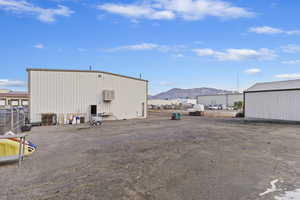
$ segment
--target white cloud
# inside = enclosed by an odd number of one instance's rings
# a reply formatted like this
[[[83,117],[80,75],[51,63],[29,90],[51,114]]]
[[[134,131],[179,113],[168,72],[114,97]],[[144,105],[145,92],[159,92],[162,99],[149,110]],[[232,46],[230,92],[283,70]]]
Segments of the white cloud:
[[[276,78],[285,79],[300,79],[300,74],[293,73],[291,74],[281,74],[275,75]]]
[[[207,48],[205,49],[194,49],[194,53],[195,51],[197,55],[202,56],[216,56],[222,52],[217,52],[211,49]]]
[[[160,46],[156,44],[150,43],[143,43],[139,44],[125,46],[121,46],[114,49],[119,50],[125,49],[129,50],[133,50],[137,51],[144,50],[153,50],[159,48]]]
[[[45,48],[44,45],[39,43],[39,44],[34,45],[34,48],[41,49]]]
[[[290,31],[285,31],[286,34],[291,35],[299,35],[300,34],[300,30],[288,30]]]
[[[83,48],[77,48],[77,51],[82,52],[86,52],[87,50]]]
[[[278,6],[280,4],[277,2],[272,2],[270,5],[271,8],[274,8]]]
[[[152,26],[156,27],[160,26],[160,24],[156,22],[151,24],[153,25]]]
[[[194,44],[201,45],[202,45],[206,42],[202,41],[194,41]]]
[[[300,45],[288,44],[290,45],[282,46],[281,48],[284,52],[289,53],[296,53],[300,52]]]
[[[194,49],[194,52],[199,56],[211,56],[219,60],[224,61],[228,60],[230,61],[249,60],[270,60],[275,59],[276,55],[273,51],[266,48],[262,48],[258,50],[248,49],[227,49],[223,52],[219,51],[212,50],[212,49],[207,48],[205,49]]]
[[[283,33],[283,31],[279,29],[270,27],[268,26],[264,26],[260,27],[253,27],[249,29],[250,32],[254,32],[258,34],[276,34]]]
[[[134,24],[139,24],[140,23],[137,19],[133,19],[129,21]]]
[[[294,35],[298,35],[300,34],[300,30],[283,30],[281,29],[268,26],[262,26],[260,27],[253,27],[249,29],[249,32],[253,32],[259,34],[266,34],[270,35],[275,34],[281,34]]]
[[[22,87],[26,85],[26,83],[22,81],[18,80],[12,80],[4,79],[0,79],[0,87]]]
[[[177,58],[181,58],[185,57],[183,54],[179,53],[178,54],[174,54],[173,57]]]
[[[283,64],[287,64],[291,65],[300,64],[300,60],[290,60],[286,61],[282,61],[281,63]]]
[[[257,68],[251,68],[253,69],[249,69],[245,70],[245,73],[252,75],[257,74],[261,72],[261,69]]]
[[[122,46],[110,49],[109,51],[129,50],[134,51],[148,51],[152,50],[153,51],[168,52],[172,51],[173,52],[177,52],[181,49],[185,48],[185,46],[181,45],[172,45],[174,46],[163,45],[152,43],[139,43],[141,44],[136,44],[132,45]]]
[[[106,3],[108,4],[99,5],[98,8],[99,9],[109,12],[126,16],[130,17],[139,18],[158,19],[171,19],[175,18],[175,14],[171,11],[165,11],[167,10],[162,11],[158,11],[150,7],[141,5],[125,5]]]
[[[234,18],[249,17],[253,17],[255,14],[251,12],[244,8],[235,6],[227,2],[220,0],[151,0],[146,3],[138,2],[131,4],[119,4],[109,3],[98,5],[98,9],[106,11],[112,13],[134,18],[161,19],[168,19],[181,18],[185,20],[199,20],[209,16],[218,17],[223,19]]]
[[[25,0],[0,0],[0,10],[3,10],[11,12],[17,14],[27,14],[35,16],[38,20],[43,21],[41,22],[51,23],[55,21],[57,16],[63,16],[68,17],[75,12],[71,10],[68,7],[60,5],[59,4],[57,8],[44,8],[36,6],[32,4]]]
[[[251,12],[244,8],[234,6],[227,2],[219,0],[157,0],[159,6],[163,9],[171,10],[175,12],[180,16],[185,19],[190,20],[196,20],[204,18],[208,16],[211,16],[223,18],[232,18],[249,17],[253,17],[254,13]]]

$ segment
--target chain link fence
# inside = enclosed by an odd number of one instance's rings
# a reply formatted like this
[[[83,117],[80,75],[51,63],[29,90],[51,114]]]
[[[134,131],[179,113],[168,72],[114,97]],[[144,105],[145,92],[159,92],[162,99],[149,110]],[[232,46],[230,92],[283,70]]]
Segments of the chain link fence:
[[[27,108],[25,107],[7,107],[3,108],[0,108],[0,135],[2,135],[9,131],[11,131],[17,134],[22,132],[22,128],[28,121],[28,115],[29,113]]]

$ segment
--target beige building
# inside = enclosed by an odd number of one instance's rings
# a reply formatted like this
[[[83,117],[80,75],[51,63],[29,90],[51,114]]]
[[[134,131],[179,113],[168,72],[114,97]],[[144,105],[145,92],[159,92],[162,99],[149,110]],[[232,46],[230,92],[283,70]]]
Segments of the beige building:
[[[27,92],[12,91],[7,89],[0,89],[0,107],[9,106],[13,105],[14,106],[28,106],[29,104],[29,96]]]
[[[53,113],[59,118],[74,115],[83,115],[86,119],[90,117],[92,108],[96,108],[97,113],[102,113],[105,119],[117,120],[139,118],[147,118],[148,81],[141,79],[100,71],[68,70],[44,69],[27,69],[29,82],[28,84],[30,99],[30,119],[32,123],[37,123],[41,122],[43,114]]]

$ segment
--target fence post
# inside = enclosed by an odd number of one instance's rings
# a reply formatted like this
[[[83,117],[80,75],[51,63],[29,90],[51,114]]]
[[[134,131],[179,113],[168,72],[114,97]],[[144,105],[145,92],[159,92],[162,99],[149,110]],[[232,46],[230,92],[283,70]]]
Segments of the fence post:
[[[15,132],[18,133],[19,132],[19,128],[20,124],[19,126],[20,122],[20,115],[19,117],[20,113],[19,108],[17,108],[16,112],[16,116],[17,120],[16,118],[15,128]]]
[[[13,107],[11,104],[11,131],[13,131],[14,127],[14,118],[13,113],[14,115],[13,111]]]

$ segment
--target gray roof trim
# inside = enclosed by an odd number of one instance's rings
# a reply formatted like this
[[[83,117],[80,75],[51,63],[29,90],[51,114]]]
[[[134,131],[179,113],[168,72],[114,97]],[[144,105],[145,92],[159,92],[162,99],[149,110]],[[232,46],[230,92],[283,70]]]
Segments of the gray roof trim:
[[[245,91],[246,92],[250,92],[267,91],[279,91],[294,90],[298,90],[300,87],[300,79],[296,79],[294,80],[277,81],[271,82],[267,82],[257,83],[252,86]]]
[[[195,97],[200,97],[213,96],[222,96],[235,95],[243,95],[243,93],[233,93],[231,94],[219,94],[205,95],[198,95]]]
[[[120,77],[125,78],[141,81],[148,82],[148,80],[141,79],[133,77],[117,74],[103,71],[93,70],[72,70],[58,69],[54,69],[38,68],[27,68],[26,70],[27,72],[34,71],[42,71],[63,72],[85,72],[96,73],[100,73],[116,76]]]

